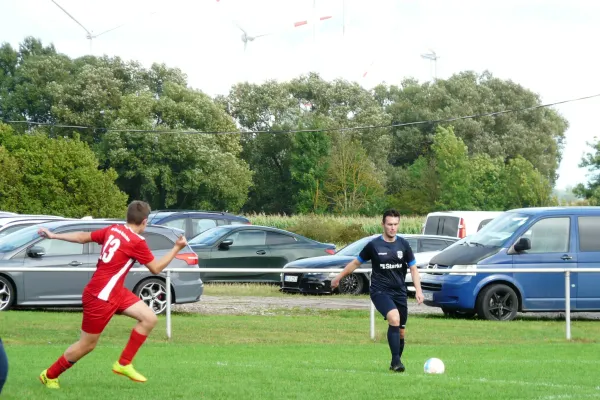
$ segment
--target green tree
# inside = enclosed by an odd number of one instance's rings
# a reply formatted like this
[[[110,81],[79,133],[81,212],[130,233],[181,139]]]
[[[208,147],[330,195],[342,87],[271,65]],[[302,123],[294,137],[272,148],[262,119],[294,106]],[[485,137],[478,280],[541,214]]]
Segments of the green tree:
[[[501,180],[504,184],[505,209],[525,207],[533,207],[546,206],[550,203],[552,192],[552,188],[547,178],[540,173],[530,162],[521,156],[517,156],[515,159],[511,159],[505,167]]]
[[[600,205],[600,140],[596,140],[595,142],[587,142],[588,146],[592,148],[592,151],[585,154],[578,167],[587,168],[590,174],[590,178],[586,184],[578,184],[573,190],[574,194],[586,200],[592,205]]]
[[[424,214],[435,210],[502,210],[513,208],[548,205],[552,202],[551,194],[552,190],[549,181],[527,160],[519,156],[510,160],[505,164],[502,158],[479,154],[470,157],[461,139],[456,136],[453,129],[438,127],[430,157],[421,156],[408,167],[397,172],[394,180],[400,188],[396,193],[388,196],[390,204],[406,213]]]
[[[7,211],[19,210],[21,203],[21,199],[20,195],[23,191],[22,184],[23,173],[20,168],[18,161],[6,150],[6,148],[0,145],[0,210]],[[0,125],[0,135],[5,128],[3,125]]]
[[[396,171],[394,182],[396,184],[394,193],[388,196],[388,202],[390,206],[396,208],[403,214],[407,214],[424,215],[437,209],[436,203],[440,195],[440,187],[436,170],[435,162],[427,157],[421,156],[406,168],[401,168]]]
[[[489,71],[479,75],[472,72],[462,72],[444,80],[440,79],[433,83],[419,84],[415,79],[405,79],[399,87],[380,85],[374,91],[375,98],[391,117],[393,123],[408,123],[427,120],[440,120],[449,118],[539,106],[541,102],[539,96],[519,84],[493,77]],[[529,161],[553,184],[556,178],[556,171],[560,161],[567,121],[554,110],[547,108],[537,108],[532,110],[478,118],[452,121],[457,136],[461,138],[471,154],[488,154],[493,158],[500,157],[506,160],[520,155]],[[394,165],[407,166],[420,156],[429,154],[435,133],[435,124],[424,124],[396,127],[393,131],[394,142],[390,162]]]
[[[477,154],[472,157],[470,161],[470,168],[472,181],[471,192],[472,201],[475,209],[480,210],[491,210],[500,211],[505,210],[506,199],[505,194],[504,171],[505,167],[503,159],[499,157],[493,158],[486,154]]]
[[[234,86],[227,97],[221,97],[216,100],[238,123],[243,130],[274,132],[284,130],[309,128],[323,130],[325,134],[314,133],[289,135],[275,134],[243,135],[242,140],[244,151],[242,155],[254,172],[254,185],[245,209],[249,211],[278,212],[296,212],[317,211],[325,208],[321,198],[324,171],[328,168],[318,160],[324,160],[323,155],[331,153],[330,136],[326,131],[335,128],[368,125],[378,126],[387,124],[389,120],[382,109],[369,93],[357,84],[341,80],[326,82],[316,74],[307,74],[283,83],[272,81],[259,85],[244,83]],[[386,168],[391,139],[388,129],[374,128],[369,130],[353,131],[347,134],[363,145],[367,155],[380,171]],[[384,183],[385,175],[380,173],[380,178]]]
[[[291,152],[291,173],[292,187],[291,189],[294,194],[295,211],[299,213],[316,213],[326,211],[327,207],[326,197],[323,193],[329,165],[329,155],[331,148],[331,140],[328,134],[321,132],[308,132],[304,133],[298,133],[293,136],[293,144]]]
[[[439,196],[436,201],[436,208],[440,210],[469,210],[473,209],[472,185],[472,172],[467,148],[461,139],[457,138],[452,127],[446,128],[438,126],[432,147],[432,156],[436,167],[437,179],[439,186]]]
[[[98,162],[94,154],[85,143],[75,138],[50,138],[42,132],[37,132],[27,135],[18,135],[7,125],[0,125],[0,164],[3,173],[0,182],[0,208],[21,213],[37,213],[62,215],[69,217],[81,217],[88,215],[99,217],[123,217],[127,203],[127,195],[119,190],[115,183],[117,176],[114,170],[102,171],[98,169]]]
[[[290,214],[296,211],[291,169],[294,144],[294,135],[275,132],[297,129],[304,112],[296,99],[288,95],[285,85],[272,81],[260,85],[245,83],[235,85],[231,90],[229,96],[217,98],[217,103],[237,121],[242,131],[261,131],[265,133],[253,134],[242,134],[241,141],[243,149],[241,156],[248,164],[253,174],[253,184],[249,192],[248,199],[243,211],[250,212],[281,213]]]
[[[150,202],[154,209],[175,208],[230,210],[238,211],[246,201],[248,189],[251,183],[251,173],[245,163],[231,153],[220,150],[217,136],[205,134],[174,134],[168,133],[148,134],[108,132],[102,143],[102,152],[105,156],[105,165],[113,167],[119,174],[117,181],[120,187],[127,187],[130,198],[140,198]]]
[[[324,191],[329,201],[331,211],[341,214],[355,213],[372,214],[380,212],[383,205],[385,188],[381,182],[382,178],[374,164],[368,157],[365,150],[357,140],[342,134],[335,136],[333,149],[331,155]]]
[[[361,126],[384,126],[390,123],[390,117],[370,93],[357,83],[339,79],[329,82],[324,80],[315,72],[296,78],[285,84],[288,94],[300,105],[309,105],[307,112],[321,117],[324,125],[334,128],[351,128]],[[371,128],[373,129],[350,130],[346,131],[352,138],[359,141],[365,150],[367,155],[380,171],[388,165],[388,159],[392,142],[391,134],[389,128]],[[325,120],[330,120],[326,124]]]

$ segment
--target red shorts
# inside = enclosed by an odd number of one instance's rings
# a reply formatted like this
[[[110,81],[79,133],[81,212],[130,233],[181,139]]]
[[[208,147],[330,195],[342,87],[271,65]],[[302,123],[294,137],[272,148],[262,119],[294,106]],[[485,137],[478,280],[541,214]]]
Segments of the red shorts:
[[[105,301],[98,298],[85,289],[82,296],[83,310],[82,330],[87,333],[92,334],[100,334],[110,321],[114,314],[119,314],[127,309],[141,300],[128,289],[122,287],[119,293],[115,293],[114,298],[109,301]]]

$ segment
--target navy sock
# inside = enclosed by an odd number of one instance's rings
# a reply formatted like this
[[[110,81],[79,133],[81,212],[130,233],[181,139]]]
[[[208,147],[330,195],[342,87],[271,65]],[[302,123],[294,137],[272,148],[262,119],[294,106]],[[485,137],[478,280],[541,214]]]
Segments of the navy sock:
[[[391,365],[395,365],[399,364],[400,360],[400,326],[388,326],[388,331],[387,336],[390,349],[392,357]]]
[[[405,344],[405,339],[403,338],[401,338],[399,342],[399,358],[403,357],[402,356]]]

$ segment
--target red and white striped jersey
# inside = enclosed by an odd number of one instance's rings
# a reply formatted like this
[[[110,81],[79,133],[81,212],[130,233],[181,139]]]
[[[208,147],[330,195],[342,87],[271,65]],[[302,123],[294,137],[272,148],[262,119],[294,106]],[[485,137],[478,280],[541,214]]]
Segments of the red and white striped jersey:
[[[114,296],[119,294],[124,283],[127,274],[136,260],[143,265],[151,262],[154,258],[144,238],[136,233],[125,225],[114,225],[92,232],[91,235],[92,240],[102,246],[101,253],[97,264],[97,268],[86,288],[91,294],[102,300],[109,301],[115,300]]]

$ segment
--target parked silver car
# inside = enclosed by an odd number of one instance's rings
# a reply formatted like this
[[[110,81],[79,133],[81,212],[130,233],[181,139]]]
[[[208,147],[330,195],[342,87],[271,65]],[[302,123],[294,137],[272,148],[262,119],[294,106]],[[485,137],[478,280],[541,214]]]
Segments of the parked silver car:
[[[0,238],[27,227],[48,221],[59,220],[63,220],[67,218],[56,216],[46,216],[24,215],[17,215],[8,217],[2,216],[0,219]]]
[[[62,220],[42,223],[25,228],[0,239],[0,267],[68,267],[95,268],[100,254],[101,246],[95,243],[81,244],[43,238],[36,233],[41,225],[55,232],[91,231],[103,228],[117,222],[113,221],[85,220]],[[0,272],[0,311],[17,306],[29,307],[54,306],[80,306],[83,289],[94,272],[73,272]],[[197,254],[188,246],[178,254],[168,267],[197,269],[199,273],[172,273],[171,288],[172,302],[178,304],[198,301],[203,292],[203,283],[200,277]],[[124,284],[153,309],[156,314],[164,313],[166,306],[166,294],[165,273],[154,275],[149,272],[129,272]],[[149,225],[143,234],[151,251],[157,258],[161,257],[172,248],[181,230],[162,226]],[[133,268],[141,267],[136,261]]]

